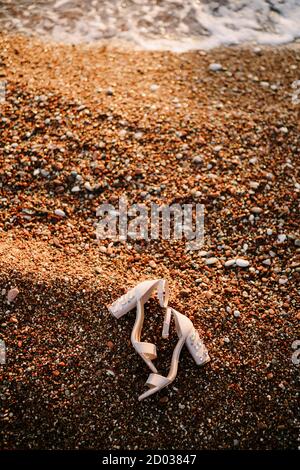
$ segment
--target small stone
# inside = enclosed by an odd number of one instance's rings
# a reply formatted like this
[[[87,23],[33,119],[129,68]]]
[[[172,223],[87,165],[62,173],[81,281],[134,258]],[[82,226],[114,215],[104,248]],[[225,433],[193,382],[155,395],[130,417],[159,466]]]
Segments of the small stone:
[[[161,398],[160,397],[160,401],[159,399],[160,403],[164,403],[163,404],[168,402],[168,398],[169,397],[165,396]]]
[[[212,257],[205,260],[206,265],[212,265],[218,262],[218,258]]]
[[[185,405],[184,405],[180,403],[179,404],[178,406],[180,407],[178,408],[182,410],[185,409]]]
[[[234,311],[234,316],[235,318],[239,318],[240,316],[240,312],[237,310]]]
[[[278,243],[282,243],[286,241],[286,237],[287,238],[285,234],[279,234],[277,239],[278,241]]]
[[[135,139],[139,140],[143,137],[143,133],[139,131],[135,133],[134,136]]]
[[[106,343],[108,348],[111,349],[115,346],[114,345],[112,341],[109,341]]]
[[[81,191],[81,190],[79,186],[74,186],[71,190],[72,193],[77,193]]]
[[[115,374],[112,370],[108,369],[107,371],[106,369],[106,374],[109,376],[113,376],[114,378]]]
[[[288,279],[286,278],[279,278],[279,281],[278,281],[280,285],[283,285],[287,283],[288,281]]]
[[[267,229],[266,234],[267,232],[267,235],[271,236],[273,233],[272,229]]]
[[[282,133],[287,134],[288,132],[288,131],[287,127],[282,127],[278,130]]]
[[[8,291],[7,298],[8,302],[13,302],[16,298],[18,296],[19,292],[18,288],[13,288]]]
[[[251,210],[252,213],[257,215],[263,212],[263,209],[259,207],[252,207]]]
[[[54,213],[55,213],[56,216],[64,218],[65,216],[66,218],[66,215],[64,211],[60,209],[56,209]]]
[[[46,178],[50,175],[49,171],[48,171],[44,169],[43,168],[40,172],[42,176]]]
[[[156,264],[154,260],[152,260],[149,262],[149,266],[154,269],[154,267],[155,269],[157,265]]]
[[[199,164],[203,163],[203,159],[199,156],[195,156],[192,161],[194,162],[192,163]]]
[[[237,258],[236,261],[236,265],[240,267],[248,267],[250,265],[249,261],[241,258]]]
[[[265,259],[265,261],[264,259],[262,263],[265,265],[270,266],[271,264],[271,260],[269,259]]]
[[[224,265],[226,268],[229,267],[234,266],[236,264],[236,260],[234,259],[229,259],[231,260],[227,260],[224,264]]]
[[[93,189],[90,184],[91,183],[87,182],[84,184],[85,189],[90,192],[94,191],[93,190]]]
[[[211,63],[209,66],[209,70],[214,72],[221,71],[223,69],[221,64],[219,63]]]
[[[255,189],[255,190],[258,189],[258,188],[260,184],[259,182],[251,181],[250,182],[250,188]]]
[[[108,96],[112,96],[114,93],[113,89],[112,88],[108,88],[106,91],[106,95]]]
[[[100,252],[105,253],[107,252],[107,248],[106,247],[102,245],[102,246],[99,247]]]
[[[150,91],[154,92],[158,90],[159,89],[159,85],[155,84],[151,84],[149,88],[150,88]]]
[[[208,253],[207,251],[200,251],[198,254],[198,256],[202,257],[206,257]]]
[[[300,247],[300,239],[296,239],[294,242],[295,246]]]
[[[230,339],[228,337],[224,337],[224,341],[227,345],[228,344],[230,343]]]

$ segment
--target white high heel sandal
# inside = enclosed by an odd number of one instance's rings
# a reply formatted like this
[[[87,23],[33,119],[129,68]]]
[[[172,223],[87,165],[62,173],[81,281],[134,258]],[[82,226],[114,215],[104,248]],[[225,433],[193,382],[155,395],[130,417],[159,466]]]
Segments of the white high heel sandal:
[[[176,377],[178,368],[179,359],[182,347],[185,343],[197,365],[203,365],[210,360],[207,349],[204,344],[190,319],[184,315],[171,308],[168,308],[166,314],[163,331],[163,336],[167,338],[170,324],[171,315],[174,315],[176,329],[179,339],[173,352],[170,369],[167,377],[165,377],[156,373],[151,373],[148,378],[146,384],[150,389],[142,394],[139,398],[140,401],[157,392],[168,385],[173,382]]]
[[[152,343],[142,342],[140,341],[144,318],[144,305],[150,297],[155,289],[157,289],[160,306],[167,309],[169,295],[168,282],[163,279],[155,279],[142,282],[130,290],[124,295],[118,299],[109,307],[109,311],[117,318],[121,317],[131,310],[136,307],[136,318],[131,335],[131,339],[132,345],[148,366],[154,373],[157,373],[157,369],[152,362],[157,356],[156,346]]]

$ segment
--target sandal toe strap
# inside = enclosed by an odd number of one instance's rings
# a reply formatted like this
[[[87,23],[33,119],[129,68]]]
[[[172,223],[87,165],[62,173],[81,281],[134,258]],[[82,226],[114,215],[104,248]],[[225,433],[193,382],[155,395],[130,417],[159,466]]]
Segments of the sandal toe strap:
[[[141,342],[136,344],[136,349],[139,353],[143,355],[148,359],[152,360],[156,358],[157,356],[157,352],[155,344],[151,343],[143,342]]]
[[[157,387],[160,388],[164,387],[165,385],[169,383],[169,379],[159,374],[151,373],[148,377],[146,384],[148,386],[151,388]]]

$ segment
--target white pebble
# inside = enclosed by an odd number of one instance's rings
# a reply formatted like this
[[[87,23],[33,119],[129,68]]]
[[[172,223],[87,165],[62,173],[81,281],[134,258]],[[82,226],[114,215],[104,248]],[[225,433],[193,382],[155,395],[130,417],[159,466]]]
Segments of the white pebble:
[[[287,127],[282,127],[279,129],[281,133],[287,134],[288,132],[288,131]]]
[[[288,281],[288,279],[286,278],[280,278],[278,282],[279,282],[280,285],[283,285],[287,283]]]
[[[159,85],[155,84],[151,84],[153,85],[150,85],[150,90],[153,92],[157,91],[159,89]]]
[[[230,267],[235,265],[236,264],[236,260],[234,259],[229,259],[231,260],[227,260],[224,264],[225,267]]]
[[[199,156],[195,156],[193,159],[193,163],[197,164],[201,164],[203,161],[201,157]]]
[[[71,190],[71,192],[75,193],[80,192],[80,187],[78,186],[74,186]]]
[[[234,313],[234,317],[236,318],[240,317],[240,312],[237,310],[235,310]]]
[[[262,263],[265,265],[270,266],[271,264],[271,260],[269,259],[265,259],[265,261],[264,259]]]
[[[266,233],[268,234],[266,235],[270,235],[268,236],[272,235],[273,232],[272,229],[267,229]]]
[[[54,213],[55,213],[56,216],[64,218],[62,217],[66,217],[66,215],[64,211],[60,209],[56,209]]]
[[[209,70],[215,72],[222,70],[222,65],[219,63],[211,63],[209,66]]]
[[[278,237],[278,243],[282,243],[285,242],[286,238],[287,238],[285,234],[279,234]]]
[[[85,189],[88,191],[92,192],[93,190],[93,189],[90,184],[91,183],[87,182],[84,184]]]
[[[236,265],[240,267],[248,267],[250,265],[249,261],[241,258],[237,258],[236,261]]]
[[[207,259],[206,259],[205,263],[207,264],[205,265],[212,265],[218,262],[218,259],[214,257],[212,257]]]

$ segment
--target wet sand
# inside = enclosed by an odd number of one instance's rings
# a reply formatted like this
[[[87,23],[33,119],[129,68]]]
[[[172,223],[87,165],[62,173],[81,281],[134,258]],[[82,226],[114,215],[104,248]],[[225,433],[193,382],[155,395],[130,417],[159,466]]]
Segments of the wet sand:
[[[299,222],[299,106],[292,104],[292,81],[299,79],[300,49],[282,47],[277,49],[231,48],[181,54],[157,52],[118,51],[104,47],[62,46],[1,34],[0,39],[0,81],[6,81],[5,103],[0,104],[0,337],[7,345],[7,363],[0,366],[2,410],[1,449],[110,449],[297,449],[299,434],[299,367],[292,363],[292,342],[299,338]],[[212,362],[198,369],[186,349],[182,353],[178,375],[173,384],[139,404],[138,400],[149,372],[129,343],[134,311],[118,321],[109,315],[107,306],[129,287],[146,278],[167,277],[171,287],[170,305],[190,317],[203,336]],[[201,203],[205,205],[205,242],[200,251],[186,252],[184,241],[134,241],[127,243],[95,240],[96,208],[105,201],[115,205],[125,193],[130,203]],[[175,332],[169,341],[161,340],[162,314],[154,297],[147,306],[144,338],[158,345],[157,368],[165,375],[176,339]],[[247,259],[249,267],[227,267],[229,259]],[[7,302],[8,291],[16,286],[19,292],[14,302]],[[214,73],[208,68],[211,63],[221,63],[222,70]]]

